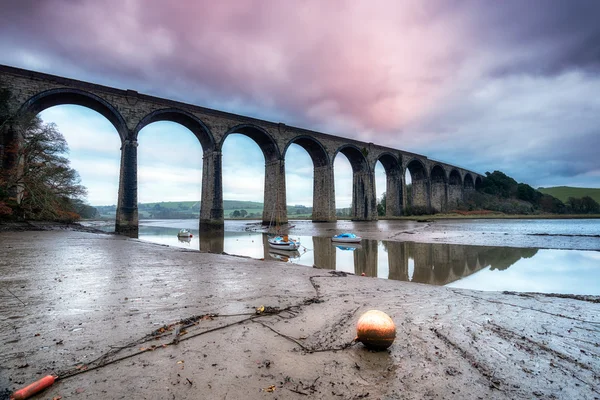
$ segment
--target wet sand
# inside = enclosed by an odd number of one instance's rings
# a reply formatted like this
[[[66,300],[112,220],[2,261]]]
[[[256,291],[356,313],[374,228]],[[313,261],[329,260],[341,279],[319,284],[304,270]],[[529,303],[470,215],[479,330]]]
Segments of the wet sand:
[[[2,396],[47,374],[57,374],[63,378],[36,398],[77,398],[276,399],[398,399],[447,398],[463,399],[600,398],[600,305],[597,297],[575,299],[533,294],[524,295],[471,291],[355,276],[287,264],[188,251],[116,236],[66,230],[48,231],[0,232],[1,251],[0,310],[0,392]],[[388,351],[371,352],[361,344],[352,344],[359,315],[372,308],[387,312],[396,323],[397,338]],[[266,307],[260,315],[254,310],[261,306]]]

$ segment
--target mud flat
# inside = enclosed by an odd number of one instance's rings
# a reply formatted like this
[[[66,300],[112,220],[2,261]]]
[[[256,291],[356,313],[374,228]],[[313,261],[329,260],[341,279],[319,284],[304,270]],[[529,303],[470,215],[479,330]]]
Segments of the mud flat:
[[[216,399],[415,399],[430,398],[463,399],[521,399],[542,398],[587,399],[600,398],[600,305],[597,297],[565,298],[546,295],[470,291],[348,275],[327,270],[177,249],[116,236],[66,230],[0,232],[0,397],[47,374],[57,374],[61,379],[36,398],[55,398]],[[387,351],[373,352],[352,342],[358,317],[370,308],[385,311],[395,320],[397,339]]]

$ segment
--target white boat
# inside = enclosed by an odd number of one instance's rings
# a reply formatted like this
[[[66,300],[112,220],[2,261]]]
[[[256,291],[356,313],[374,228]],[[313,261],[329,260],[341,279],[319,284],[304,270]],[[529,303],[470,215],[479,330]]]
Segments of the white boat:
[[[193,237],[192,233],[188,230],[186,229],[182,229],[177,233],[178,238],[189,238]]]
[[[363,238],[352,233],[342,233],[332,237],[331,239],[333,242],[348,243],[360,243],[362,239]]]
[[[346,251],[353,251],[358,249],[362,249],[362,247],[360,244],[354,243],[346,243],[343,245],[335,245],[335,247],[341,250]]]
[[[287,250],[271,249],[268,254],[272,258],[281,261],[288,262],[293,259],[297,259],[301,256],[299,252],[295,250]]]
[[[286,235],[282,235],[284,236],[279,236],[268,238],[268,243],[270,247],[275,249],[292,251],[294,250],[298,250],[301,244],[299,240],[295,240],[290,238]]]

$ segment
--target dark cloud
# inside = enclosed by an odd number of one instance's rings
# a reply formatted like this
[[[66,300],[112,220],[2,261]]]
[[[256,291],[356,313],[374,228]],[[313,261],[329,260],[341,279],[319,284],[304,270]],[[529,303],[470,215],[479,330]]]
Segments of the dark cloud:
[[[597,94],[600,89],[600,2],[596,1],[412,1],[351,2],[335,3],[310,0],[293,3],[257,0],[240,2],[131,0],[98,2],[59,0],[24,0],[5,5],[0,16],[0,62],[190,102],[215,108],[407,149],[480,171],[506,168],[524,181],[533,181],[546,170],[561,176],[579,176],[596,167],[587,144],[597,144],[600,105]],[[590,184],[600,187],[600,178],[591,175]],[[562,143],[561,134],[577,139]],[[517,166],[528,164],[532,173]],[[533,139],[518,143],[524,137]]]

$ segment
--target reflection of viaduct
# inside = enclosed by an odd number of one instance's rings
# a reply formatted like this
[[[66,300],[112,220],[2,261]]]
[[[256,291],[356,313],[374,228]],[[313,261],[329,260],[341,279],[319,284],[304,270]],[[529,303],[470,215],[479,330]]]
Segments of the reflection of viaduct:
[[[304,148],[309,154],[314,164],[313,221],[332,221],[336,220],[333,163],[337,154],[341,152],[348,158],[353,169],[352,214],[354,220],[377,220],[374,175],[375,164],[380,161],[385,168],[387,179],[387,216],[401,215],[406,204],[405,170],[410,170],[412,181],[412,197],[409,204],[444,211],[450,208],[481,180],[480,175],[451,165],[431,160],[424,156],[377,145],[228,113],[141,94],[131,90],[122,90],[90,83],[0,65],[0,84],[13,92],[9,106],[11,113],[38,113],[50,107],[66,104],[80,105],[99,112],[113,124],[121,139],[121,164],[116,223],[116,232],[137,236],[138,226],[137,193],[137,156],[138,134],[142,128],[156,121],[173,121],[186,127],[198,138],[203,150],[202,197],[200,215],[200,230],[223,230],[223,215],[221,151],[224,142],[229,134],[240,133],[252,138],[262,150],[265,160],[264,205],[275,205],[275,210],[282,216],[286,215],[285,156],[290,144],[294,143]],[[18,133],[9,128],[0,143],[5,148],[18,141]],[[3,169],[14,165],[14,161],[7,151],[2,161]],[[272,211],[265,208],[263,220],[268,221]]]
[[[383,241],[383,245],[387,251],[389,274],[387,278],[396,280],[407,281],[437,285],[445,285],[474,273],[489,266],[492,270],[497,269],[503,270],[522,258],[527,258],[536,254],[537,249],[521,248],[492,247],[465,245],[417,243],[411,242],[389,242]],[[372,240],[363,240],[361,248],[354,250],[354,273],[358,275],[364,272],[366,276],[378,276],[378,241]],[[329,238],[321,238],[313,237],[315,264],[318,268],[331,269],[336,269],[336,251]],[[409,263],[413,263],[413,270],[409,271]]]

